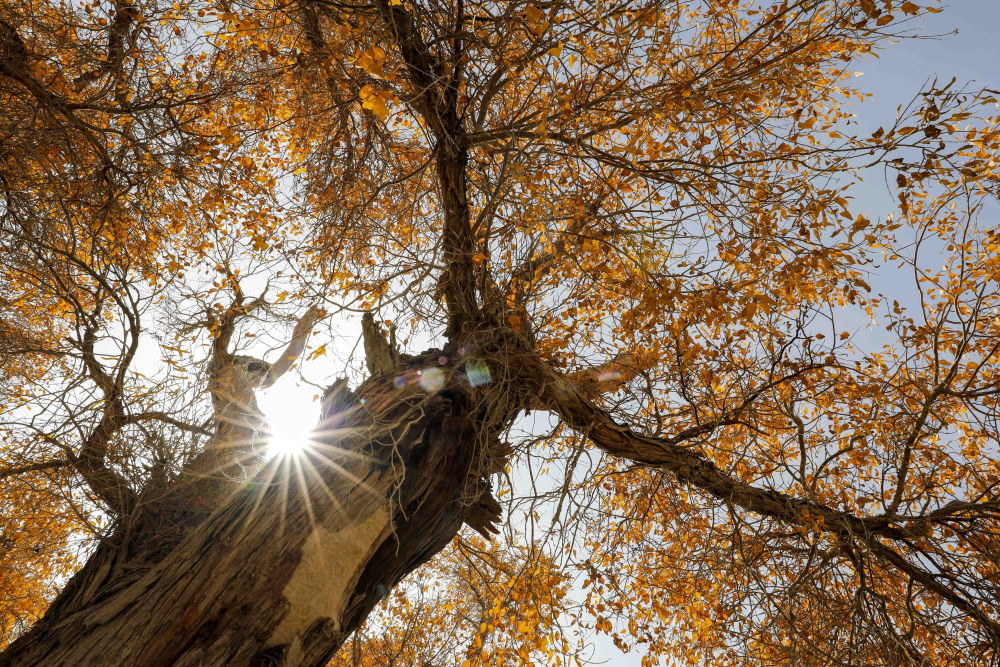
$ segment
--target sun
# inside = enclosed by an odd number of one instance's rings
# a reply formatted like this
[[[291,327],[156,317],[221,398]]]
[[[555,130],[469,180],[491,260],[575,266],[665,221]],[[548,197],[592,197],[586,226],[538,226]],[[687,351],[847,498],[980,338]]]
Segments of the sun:
[[[269,438],[265,456],[269,458],[296,455],[309,446],[311,432],[317,421],[319,404],[314,398],[315,388],[297,385],[291,377],[285,381],[280,381],[267,390],[258,394],[258,404],[268,422],[271,434]]]

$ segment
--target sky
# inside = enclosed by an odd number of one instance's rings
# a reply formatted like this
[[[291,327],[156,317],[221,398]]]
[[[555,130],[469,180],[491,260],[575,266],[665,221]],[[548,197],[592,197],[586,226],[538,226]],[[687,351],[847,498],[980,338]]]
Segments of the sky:
[[[955,0],[950,4],[940,4],[942,13],[923,16],[910,21],[911,30],[919,37],[888,46],[874,58],[867,58],[853,64],[851,69],[862,74],[850,82],[864,92],[873,94],[874,98],[852,105],[856,117],[858,134],[868,134],[895,121],[898,105],[905,105],[936,77],[940,86],[956,77],[956,87],[968,83],[970,88],[1000,88],[1000,0]],[[882,178],[869,178],[866,186],[858,191],[858,210],[867,209],[866,218],[881,217],[898,206]]]
[[[987,87],[1000,91],[1000,0],[955,0],[949,5],[939,4],[945,11],[911,21],[909,25],[913,33],[925,38],[903,40],[884,49],[877,58],[870,57],[852,64],[851,70],[863,74],[850,82],[862,91],[874,93],[874,99],[852,106],[857,120],[856,133],[867,134],[895,120],[897,105],[907,103],[936,76],[941,84],[956,76],[957,84],[970,83],[971,88]],[[291,373],[260,397],[260,405],[268,416],[276,436],[274,449],[291,446],[304,437],[316,420],[318,404],[312,400],[317,391],[315,387],[298,381],[297,374]],[[867,185],[856,191],[855,209],[871,219],[882,218],[896,207],[893,196],[880,174],[872,174]],[[642,654],[622,655],[607,638],[599,638],[594,645],[594,660],[615,667],[638,667]],[[323,365],[328,369],[336,355],[327,356]],[[884,291],[892,286],[872,284],[876,291]],[[890,279],[883,274],[882,283]],[[357,321],[352,324],[361,332]]]

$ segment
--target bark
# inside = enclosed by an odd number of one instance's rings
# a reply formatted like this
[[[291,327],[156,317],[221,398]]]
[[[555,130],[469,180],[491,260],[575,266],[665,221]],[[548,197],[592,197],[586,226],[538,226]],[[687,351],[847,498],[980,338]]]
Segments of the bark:
[[[506,455],[496,436],[515,412],[500,383],[474,389],[464,377],[464,360],[446,348],[410,358],[406,369],[369,379],[356,392],[342,393],[316,431],[317,446],[301,460],[271,461],[244,485],[220,483],[226,498],[196,497],[182,483],[144,492],[138,509],[103,543],[55,601],[44,618],[0,656],[0,665],[317,665],[325,663],[375,606],[403,577],[444,547],[466,521],[483,531],[499,516],[486,481]],[[430,392],[420,385],[418,371],[438,367],[447,379],[443,388]]]

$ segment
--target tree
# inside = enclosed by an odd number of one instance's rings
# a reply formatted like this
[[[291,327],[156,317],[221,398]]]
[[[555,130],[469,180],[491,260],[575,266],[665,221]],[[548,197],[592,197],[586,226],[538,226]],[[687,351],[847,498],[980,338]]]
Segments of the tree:
[[[533,484],[530,522],[551,523],[543,540],[510,533],[493,547],[463,538],[437,563],[441,601],[388,628],[410,627],[473,661],[537,662],[566,625],[611,634],[618,645],[691,662],[985,664],[1000,659],[997,395],[1000,391],[997,235],[979,216],[998,197],[998,127],[989,93],[933,82],[895,120],[867,137],[851,132],[849,64],[884,45],[905,18],[935,9],[893,0],[522,2],[403,0],[289,3],[114,1],[1,5],[0,58],[3,328],[2,558],[8,563],[0,626],[13,639],[0,664],[299,664],[370,663],[399,649],[376,631],[343,646],[381,600],[406,612],[404,578],[453,543],[463,525],[490,536]],[[263,459],[266,426],[253,392],[335,341],[323,317],[359,313],[366,378],[340,378],[326,388],[312,446],[296,457]],[[900,209],[882,220],[852,211],[851,187],[879,166],[892,177]],[[94,537],[84,563],[30,629],[52,578],[73,569],[72,541],[89,529]],[[548,434],[517,435],[526,411],[554,419]],[[883,293],[868,283],[906,278],[914,291]],[[34,557],[46,558],[46,570],[24,575]],[[586,598],[572,608],[573,573]],[[327,342],[306,355],[309,334]]]

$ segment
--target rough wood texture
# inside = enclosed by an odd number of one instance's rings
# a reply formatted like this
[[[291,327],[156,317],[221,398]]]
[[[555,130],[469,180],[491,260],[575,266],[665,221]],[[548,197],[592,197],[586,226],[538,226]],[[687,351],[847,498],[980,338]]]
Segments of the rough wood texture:
[[[396,376],[377,376],[364,383],[339,412],[332,408],[316,432],[318,446],[307,458],[312,470],[299,476],[274,461],[207,516],[185,511],[184,489],[149,490],[141,506],[68,585],[42,621],[0,656],[0,665],[156,665],[323,664],[395,583],[449,543],[473,508],[490,502],[481,464],[491,460],[500,421],[483,411],[483,391],[474,390],[464,377],[462,359],[436,349],[411,362],[411,377],[420,364],[436,364],[445,357],[448,381],[437,391],[427,391],[417,382],[399,382]]]

